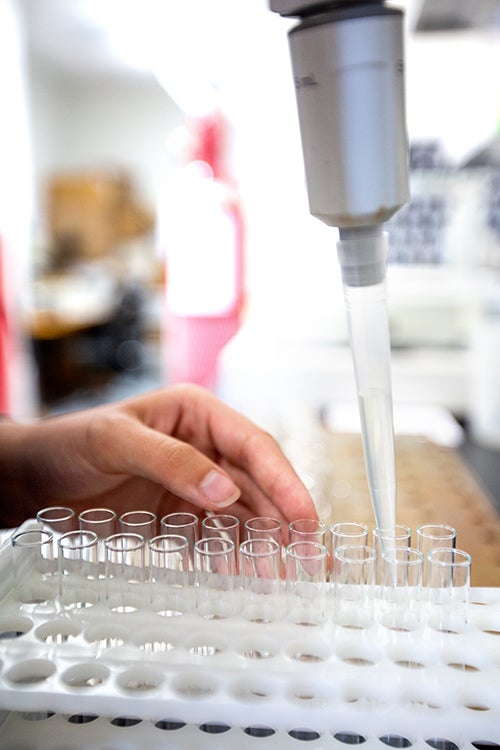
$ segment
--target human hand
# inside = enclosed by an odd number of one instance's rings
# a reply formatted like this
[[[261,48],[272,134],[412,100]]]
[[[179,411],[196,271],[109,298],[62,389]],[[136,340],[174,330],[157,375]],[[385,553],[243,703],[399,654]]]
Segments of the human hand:
[[[261,515],[273,516],[286,523],[296,518],[317,518],[311,497],[272,437],[208,392],[196,386],[183,385],[162,389],[113,404],[49,419],[25,428],[29,433],[19,434],[19,448],[23,454],[24,473],[21,495],[25,508],[27,493],[38,502],[35,511],[44,504],[71,504],[80,508],[106,505],[120,513],[140,509],[152,510],[160,517],[170,512],[187,510],[203,515],[204,511],[233,513],[242,520]],[[10,444],[11,461],[17,457],[12,448]]]

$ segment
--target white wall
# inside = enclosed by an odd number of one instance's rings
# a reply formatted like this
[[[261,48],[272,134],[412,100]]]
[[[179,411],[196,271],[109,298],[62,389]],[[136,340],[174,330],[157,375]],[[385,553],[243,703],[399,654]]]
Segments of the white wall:
[[[155,208],[158,194],[168,177],[171,167],[167,144],[168,134],[183,122],[183,116],[153,77],[109,78],[78,78],[61,75],[53,70],[34,65],[31,71],[33,137],[38,198],[42,202],[47,179],[57,172],[88,171],[94,169],[114,169],[123,170],[130,175],[138,197],[150,210]]]

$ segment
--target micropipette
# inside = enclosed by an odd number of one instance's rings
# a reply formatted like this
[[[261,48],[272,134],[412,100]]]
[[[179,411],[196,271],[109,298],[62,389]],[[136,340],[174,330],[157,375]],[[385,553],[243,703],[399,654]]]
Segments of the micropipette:
[[[405,119],[403,26],[403,12],[379,0],[270,0],[270,8],[285,17],[299,19],[288,34],[299,119],[310,211],[326,224],[339,229],[338,252],[342,275],[360,411],[367,477],[377,526],[386,534],[396,527],[396,494],[389,330],[385,296],[386,242],[382,227],[409,198],[408,149]]]
[[[377,527],[391,538],[396,522],[396,476],[394,442],[391,372],[391,358],[385,275],[386,235],[379,227],[369,230],[350,232],[341,232],[338,249],[343,275],[344,293],[361,422],[361,430],[368,483]],[[361,259],[366,258],[364,265]]]

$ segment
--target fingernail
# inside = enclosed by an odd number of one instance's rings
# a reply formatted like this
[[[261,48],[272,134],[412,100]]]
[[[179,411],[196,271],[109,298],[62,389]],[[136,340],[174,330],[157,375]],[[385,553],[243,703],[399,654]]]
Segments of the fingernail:
[[[230,479],[216,470],[211,470],[205,477],[200,484],[200,490],[206,499],[215,506],[220,507],[225,507],[235,502],[240,497],[240,491]]]

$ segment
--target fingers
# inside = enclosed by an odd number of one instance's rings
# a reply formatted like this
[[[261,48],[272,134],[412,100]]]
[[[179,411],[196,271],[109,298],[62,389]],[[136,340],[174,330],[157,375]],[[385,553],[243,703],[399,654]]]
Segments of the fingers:
[[[148,427],[123,412],[98,412],[88,428],[88,439],[96,464],[107,471],[139,476],[159,484],[169,492],[201,508],[218,510],[234,503],[240,497],[240,490],[229,475],[206,456],[187,443]]]

